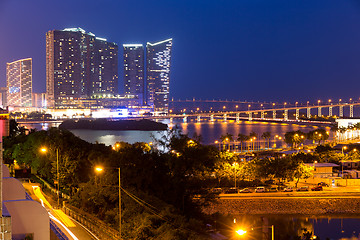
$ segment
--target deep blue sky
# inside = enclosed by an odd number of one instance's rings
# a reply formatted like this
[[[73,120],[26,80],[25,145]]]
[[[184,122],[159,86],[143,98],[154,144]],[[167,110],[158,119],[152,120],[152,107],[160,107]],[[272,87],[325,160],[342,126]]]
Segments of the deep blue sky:
[[[6,72],[6,62],[29,57],[33,57],[33,92],[45,92],[45,33],[49,30],[71,27],[80,27],[118,44],[120,48],[123,43],[143,43],[173,38],[173,48],[171,72],[171,96],[175,98],[230,99],[272,101],[302,101],[322,99],[358,98],[360,85],[360,3],[356,0],[194,0],[71,0],[52,1],[45,0],[0,0],[0,86],[5,86]],[[119,82],[123,82],[122,61],[122,52],[119,52]]]

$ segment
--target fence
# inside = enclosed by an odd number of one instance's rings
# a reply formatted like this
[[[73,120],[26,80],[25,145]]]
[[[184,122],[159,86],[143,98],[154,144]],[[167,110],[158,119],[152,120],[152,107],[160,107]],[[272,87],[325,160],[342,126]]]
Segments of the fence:
[[[105,223],[85,212],[72,206],[65,206],[64,205],[63,210],[66,214],[74,219],[83,225],[93,233],[100,239],[116,240],[120,239],[119,236],[119,232],[116,230],[110,227]]]

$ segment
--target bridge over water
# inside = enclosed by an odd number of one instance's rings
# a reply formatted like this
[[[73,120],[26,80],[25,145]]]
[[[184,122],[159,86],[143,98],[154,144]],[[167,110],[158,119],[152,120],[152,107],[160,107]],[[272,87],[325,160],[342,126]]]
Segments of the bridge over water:
[[[257,120],[288,121],[300,120],[301,116],[309,120],[313,117],[338,117],[342,118],[345,117],[354,118],[354,108],[360,106],[360,102],[340,103],[333,103],[329,102],[321,105],[319,100],[317,105],[310,105],[308,101],[307,104],[299,104],[297,102],[291,106],[285,103],[280,107],[273,103],[248,102],[240,101],[235,101],[199,100],[188,100],[182,101],[178,100],[177,102],[190,102],[223,103],[237,103],[248,104],[246,110],[236,110],[240,107],[236,105],[234,110],[228,111],[225,105],[220,111],[202,111],[198,108],[194,111],[186,112],[186,108],[177,113],[173,113],[173,109],[170,109],[169,114],[148,117],[152,119],[170,119],[170,121],[175,118],[182,118],[185,123],[188,118],[196,118],[196,121],[199,122],[206,119],[206,120],[215,121],[215,119],[232,120],[238,121],[243,120]]]

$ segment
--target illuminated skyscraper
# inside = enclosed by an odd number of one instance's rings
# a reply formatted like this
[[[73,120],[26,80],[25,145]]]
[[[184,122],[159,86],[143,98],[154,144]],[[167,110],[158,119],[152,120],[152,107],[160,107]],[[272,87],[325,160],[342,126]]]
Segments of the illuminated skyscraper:
[[[29,59],[24,59],[9,63],[7,63],[7,105],[14,107],[32,107],[32,58],[27,58]]]
[[[55,30],[47,32],[46,37],[46,79],[47,107],[58,107],[70,105],[74,100],[91,98],[95,95],[117,94],[118,74],[117,61],[118,48],[116,44],[109,42],[105,39],[96,37],[91,33],[86,33],[82,28],[70,28],[62,30]]]
[[[168,112],[169,102],[169,94],[170,72],[171,49],[172,47],[172,39],[169,39],[154,43],[147,42],[147,89],[146,104],[153,107],[155,111]]]
[[[137,95],[139,99],[141,106],[144,102],[144,49],[142,44],[123,44],[124,56],[124,80],[125,94],[130,95]]]

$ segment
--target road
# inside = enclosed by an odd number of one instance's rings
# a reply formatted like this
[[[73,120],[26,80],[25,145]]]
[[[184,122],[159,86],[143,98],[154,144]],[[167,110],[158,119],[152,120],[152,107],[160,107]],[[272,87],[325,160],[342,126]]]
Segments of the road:
[[[299,192],[295,191],[291,192],[276,192],[254,193],[249,193],[227,194],[219,194],[220,199],[243,199],[250,198],[279,199],[302,198],[356,198],[360,197],[360,187],[324,187],[324,191],[303,191]]]
[[[33,199],[34,200],[39,202],[48,210],[49,216],[68,238],[74,240],[100,240],[96,236],[75,220],[66,215],[63,211],[59,209],[55,209],[52,205],[47,199],[42,192],[38,184],[34,183],[23,183],[24,187]]]

